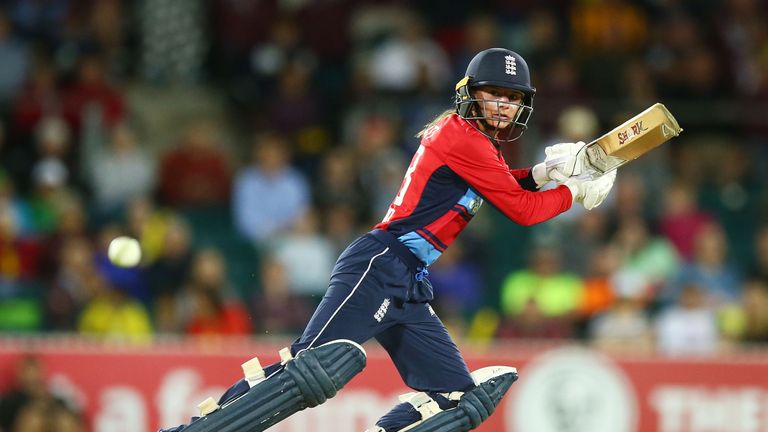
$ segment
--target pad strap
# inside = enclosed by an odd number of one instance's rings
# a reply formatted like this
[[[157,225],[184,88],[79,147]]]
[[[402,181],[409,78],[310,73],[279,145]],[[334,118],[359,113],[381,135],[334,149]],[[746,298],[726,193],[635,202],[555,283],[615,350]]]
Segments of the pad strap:
[[[422,392],[412,392],[399,396],[399,400],[402,402],[411,404],[421,415],[422,421],[427,419],[437,414],[442,411],[438,403],[426,393]]]
[[[366,355],[362,347],[352,341],[336,340],[306,351],[287,361],[284,369],[259,382],[243,395],[229,401],[206,415],[195,420],[189,425],[183,428],[183,432],[261,432],[291,415],[306,408],[316,406],[331,397],[365,367]]]
[[[476,428],[492,414],[504,395],[517,378],[517,373],[514,368],[501,366],[493,366],[473,372],[472,376],[477,386],[466,392],[456,392],[448,393],[446,398],[453,401],[458,400],[458,405],[454,408],[443,410],[432,414],[429,418],[423,417],[422,420],[399,430],[399,432],[447,432],[465,432]],[[423,402],[424,398],[415,396],[411,396],[407,401]],[[429,401],[422,405],[429,405]],[[421,393],[428,397],[432,400],[427,394]]]

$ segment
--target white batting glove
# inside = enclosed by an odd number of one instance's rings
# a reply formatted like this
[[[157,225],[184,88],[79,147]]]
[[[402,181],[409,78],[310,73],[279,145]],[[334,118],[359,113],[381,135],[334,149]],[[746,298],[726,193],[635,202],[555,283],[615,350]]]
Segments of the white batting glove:
[[[582,180],[576,177],[566,180],[563,184],[567,186],[571,191],[574,201],[582,204],[586,210],[591,210],[597,207],[603,202],[610,192],[615,181],[617,171],[614,170],[594,180]]]
[[[546,184],[551,180],[546,170],[546,166],[544,162],[534,165],[532,168],[531,174],[538,188],[540,188]]]
[[[545,150],[546,157],[544,163],[547,177],[552,180],[561,183],[572,177],[579,177],[583,179],[593,177],[594,172],[588,172],[588,165],[586,159],[586,151],[583,149],[586,144],[582,141],[574,143],[561,143],[546,147]]]

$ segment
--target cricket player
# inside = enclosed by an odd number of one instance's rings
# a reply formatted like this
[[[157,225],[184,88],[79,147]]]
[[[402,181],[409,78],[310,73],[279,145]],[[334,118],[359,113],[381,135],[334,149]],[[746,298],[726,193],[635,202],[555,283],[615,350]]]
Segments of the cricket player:
[[[569,174],[581,172],[584,143],[563,143],[548,148],[546,160],[532,168],[510,170],[501,155],[500,144],[520,138],[532,116],[534,93],[526,61],[517,53],[500,47],[479,52],[468,65],[465,76],[456,86],[455,106],[431,122],[418,134],[422,143],[414,155],[399,190],[382,221],[352,244],[341,254],[330,277],[329,289],[302,334],[282,356],[282,361],[262,369],[258,363],[243,364],[246,377],[230,388],[217,403],[210,402],[190,425],[173,428],[168,432],[262,431],[299,410],[322,403],[364,367],[366,357],[360,344],[374,338],[386,349],[404,381],[414,391],[406,395],[368,431],[375,432],[471,431],[489,417],[517,376],[515,368],[503,366],[485,368],[471,374],[459,350],[429,304],[434,297],[427,270],[453,242],[487,200],[513,222],[526,226],[549,220],[579,202],[589,210],[599,205],[609,193],[615,178],[615,171],[592,180]],[[545,191],[537,190],[552,180],[559,180],[559,186]]]

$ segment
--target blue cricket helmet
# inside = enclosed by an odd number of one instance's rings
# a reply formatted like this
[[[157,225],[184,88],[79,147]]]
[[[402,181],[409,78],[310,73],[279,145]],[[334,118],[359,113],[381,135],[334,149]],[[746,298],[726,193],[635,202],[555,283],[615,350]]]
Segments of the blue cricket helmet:
[[[520,92],[524,95],[522,104],[519,108],[516,117],[505,133],[498,131],[493,135],[480,131],[485,135],[496,141],[512,141],[520,137],[527,128],[527,123],[533,111],[533,100],[536,90],[531,84],[530,73],[527,63],[520,55],[510,50],[502,48],[492,48],[480,52],[471,60],[467,68],[464,78],[457,83],[456,88],[455,104],[457,113],[463,118],[468,120],[483,121],[492,128],[492,124],[488,120],[477,108],[479,100],[472,95],[472,89],[482,86],[492,86],[515,90]]]

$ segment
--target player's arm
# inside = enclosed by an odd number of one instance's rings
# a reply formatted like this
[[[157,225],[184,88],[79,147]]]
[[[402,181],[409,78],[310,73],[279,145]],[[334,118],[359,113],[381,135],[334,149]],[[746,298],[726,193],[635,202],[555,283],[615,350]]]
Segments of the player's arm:
[[[529,191],[537,191],[543,184],[539,184],[535,177],[534,172],[534,168],[526,168],[522,169],[510,169],[510,173],[515,179],[522,188]]]
[[[571,191],[567,186],[560,186],[551,190],[536,193],[523,188],[489,142],[484,139],[470,139],[452,146],[444,155],[445,161],[451,169],[463,178],[481,195],[511,220],[522,225],[531,225],[545,221],[569,209],[574,201]]]

